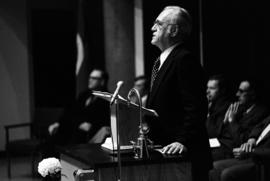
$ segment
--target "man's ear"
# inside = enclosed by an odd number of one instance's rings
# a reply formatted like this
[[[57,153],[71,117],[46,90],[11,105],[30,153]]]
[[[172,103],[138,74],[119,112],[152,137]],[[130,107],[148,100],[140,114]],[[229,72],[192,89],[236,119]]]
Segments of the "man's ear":
[[[172,27],[171,25],[170,32],[170,36],[172,37],[176,37],[180,32],[179,33],[180,30],[178,26],[174,25]]]

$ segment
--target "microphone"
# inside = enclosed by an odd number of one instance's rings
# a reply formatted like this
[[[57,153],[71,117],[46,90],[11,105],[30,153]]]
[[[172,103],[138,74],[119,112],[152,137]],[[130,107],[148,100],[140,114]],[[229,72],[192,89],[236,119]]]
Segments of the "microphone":
[[[117,83],[117,87],[113,94],[111,99],[110,104],[111,105],[114,103],[116,98],[119,93],[119,91],[124,82],[122,81],[118,81]]]

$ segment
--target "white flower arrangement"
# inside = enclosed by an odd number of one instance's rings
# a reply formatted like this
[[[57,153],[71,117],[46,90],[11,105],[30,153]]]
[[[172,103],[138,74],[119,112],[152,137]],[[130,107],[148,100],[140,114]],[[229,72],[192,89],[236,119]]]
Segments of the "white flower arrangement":
[[[62,168],[59,160],[55,158],[45,158],[47,159],[43,159],[40,163],[39,161],[38,167],[38,171],[41,176],[42,174],[42,177],[45,177],[49,175],[50,176],[54,176],[52,175],[58,174],[60,173]]]

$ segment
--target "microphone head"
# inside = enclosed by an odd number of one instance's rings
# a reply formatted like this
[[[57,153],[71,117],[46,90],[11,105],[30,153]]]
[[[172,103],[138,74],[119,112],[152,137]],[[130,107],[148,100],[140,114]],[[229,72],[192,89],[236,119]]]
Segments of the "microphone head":
[[[117,83],[117,87],[123,86],[121,85],[125,82],[121,81],[118,81]]]

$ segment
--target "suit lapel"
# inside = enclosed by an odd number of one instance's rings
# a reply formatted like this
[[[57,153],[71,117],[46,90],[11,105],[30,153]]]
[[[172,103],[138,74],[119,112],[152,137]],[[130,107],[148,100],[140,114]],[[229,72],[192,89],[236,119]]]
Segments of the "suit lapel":
[[[263,143],[265,141],[270,137],[270,130],[261,140],[258,144],[259,145]]]
[[[163,80],[166,74],[169,69],[169,68],[173,61],[177,51],[179,49],[180,45],[178,45],[178,47],[177,45],[169,55],[163,64],[161,68],[158,73],[153,85],[152,90],[150,94],[149,103],[151,104],[152,101],[156,95],[159,88],[162,83]]]
[[[261,140],[258,144],[259,145],[263,142],[267,140],[270,136],[270,132],[269,130],[266,134]],[[266,128],[270,123],[270,121],[268,121],[268,122],[261,132],[263,132],[264,128],[265,130]]]

